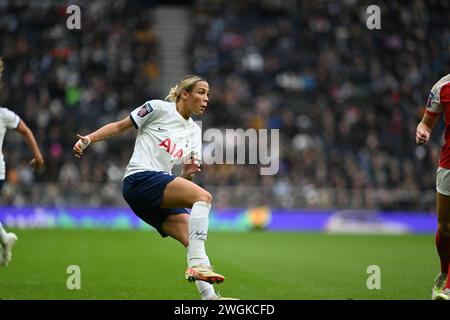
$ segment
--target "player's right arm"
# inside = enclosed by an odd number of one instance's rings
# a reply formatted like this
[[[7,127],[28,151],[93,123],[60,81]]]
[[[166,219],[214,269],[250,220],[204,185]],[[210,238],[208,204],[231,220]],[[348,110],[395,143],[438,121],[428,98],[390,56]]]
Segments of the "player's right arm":
[[[91,133],[85,136],[77,134],[77,136],[79,139],[75,144],[73,148],[73,152],[75,157],[80,158],[83,154],[83,150],[87,148],[91,143],[93,143],[104,140],[109,139],[115,136],[123,133],[135,126],[129,116],[124,119],[116,122],[110,123]]]
[[[30,165],[37,170],[38,169],[42,168],[44,164],[44,160],[42,156],[41,152],[37,143],[35,137],[32,132],[23,120],[19,120],[19,124],[16,129],[24,138],[26,142],[33,154],[34,158],[30,161]]]
[[[423,144],[429,141],[430,135],[432,131],[435,126],[440,115],[440,113],[436,113],[426,112],[425,113],[421,121],[418,125],[416,131],[416,143],[419,145]]]
[[[446,85],[442,86],[438,86],[439,82],[433,86],[428,97],[424,115],[421,121],[418,125],[416,129],[416,143],[419,145],[423,144],[429,141],[430,135],[437,122],[438,119],[444,110],[444,105],[448,103],[450,99],[450,87]]]

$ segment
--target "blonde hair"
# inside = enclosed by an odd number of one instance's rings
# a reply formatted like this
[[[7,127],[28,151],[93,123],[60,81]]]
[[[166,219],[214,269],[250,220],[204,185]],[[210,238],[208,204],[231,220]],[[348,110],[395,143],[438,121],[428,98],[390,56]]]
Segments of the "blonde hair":
[[[177,102],[180,96],[182,91],[185,90],[188,92],[191,92],[195,84],[200,81],[207,81],[202,78],[198,76],[194,75],[188,75],[181,79],[178,83],[178,84],[170,89],[169,93],[165,99],[166,100],[168,100],[172,102]]]

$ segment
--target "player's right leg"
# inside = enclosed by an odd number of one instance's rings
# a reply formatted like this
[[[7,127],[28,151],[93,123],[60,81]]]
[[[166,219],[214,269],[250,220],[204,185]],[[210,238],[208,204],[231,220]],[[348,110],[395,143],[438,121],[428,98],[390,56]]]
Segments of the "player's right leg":
[[[197,185],[183,178],[177,177],[167,185],[164,191],[162,205],[163,208],[175,208],[179,207],[186,208],[192,208],[189,218],[187,229],[183,232],[188,238],[187,254],[188,260],[188,267],[184,275],[188,281],[205,281],[211,283],[222,283],[225,279],[223,276],[213,271],[208,257],[205,250],[205,242],[207,238],[209,214],[211,208],[212,198],[211,194]]]
[[[187,248],[189,244],[188,232],[189,214],[174,214],[168,216],[162,224],[161,228],[164,233],[173,238],[179,241]],[[223,297],[215,292],[212,284],[208,282],[206,278],[205,281],[195,279],[195,283],[199,292],[201,296],[202,300],[238,300],[238,299],[227,297]],[[221,275],[215,274],[210,274],[211,277],[216,277]],[[211,270],[206,270],[207,274],[211,273]],[[201,278],[205,278],[204,274]]]
[[[432,291],[432,299],[435,300],[443,299],[448,300],[449,296],[450,288],[449,266],[450,260],[450,196],[437,192],[436,202],[438,217],[438,225],[435,240],[437,250],[440,260],[440,272],[436,277]]]
[[[177,240],[183,244],[187,248],[189,245],[188,229],[189,225],[189,214],[185,213],[186,214],[173,214],[168,216],[164,221],[161,226],[162,231],[169,236]],[[201,277],[206,281],[204,281],[197,279],[195,282],[198,290],[201,296],[202,300],[215,300],[221,297],[215,293],[213,285],[210,283],[210,277],[217,277],[217,274],[208,274],[212,271],[207,271],[207,273]],[[205,279],[205,276],[209,276],[209,277]]]
[[[18,240],[17,236],[13,233],[9,232],[11,233],[6,232],[1,223],[0,224],[0,244],[1,248],[0,261],[0,266],[7,266],[10,262],[12,258],[12,249],[14,245],[17,241]]]
[[[166,208],[192,208],[196,202],[204,202],[211,205],[212,201],[212,195],[207,191],[202,188],[196,184],[192,182],[180,177],[176,177],[175,179],[168,183],[164,191],[162,200],[161,207]]]

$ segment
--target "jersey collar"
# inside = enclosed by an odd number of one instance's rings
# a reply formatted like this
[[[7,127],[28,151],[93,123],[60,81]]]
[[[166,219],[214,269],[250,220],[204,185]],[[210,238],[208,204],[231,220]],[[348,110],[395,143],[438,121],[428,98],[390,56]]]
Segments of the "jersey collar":
[[[177,111],[175,103],[174,104],[174,110],[176,115],[180,121],[186,124],[190,122],[192,119],[190,116],[189,119],[186,120],[181,114]]]

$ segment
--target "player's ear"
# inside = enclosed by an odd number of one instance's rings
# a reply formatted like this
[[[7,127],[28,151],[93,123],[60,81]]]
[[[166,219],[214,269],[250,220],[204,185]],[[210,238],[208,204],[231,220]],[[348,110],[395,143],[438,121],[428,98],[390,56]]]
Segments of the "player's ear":
[[[189,92],[188,91],[183,89],[180,94],[180,98],[181,97],[185,99],[187,99],[189,95]]]

